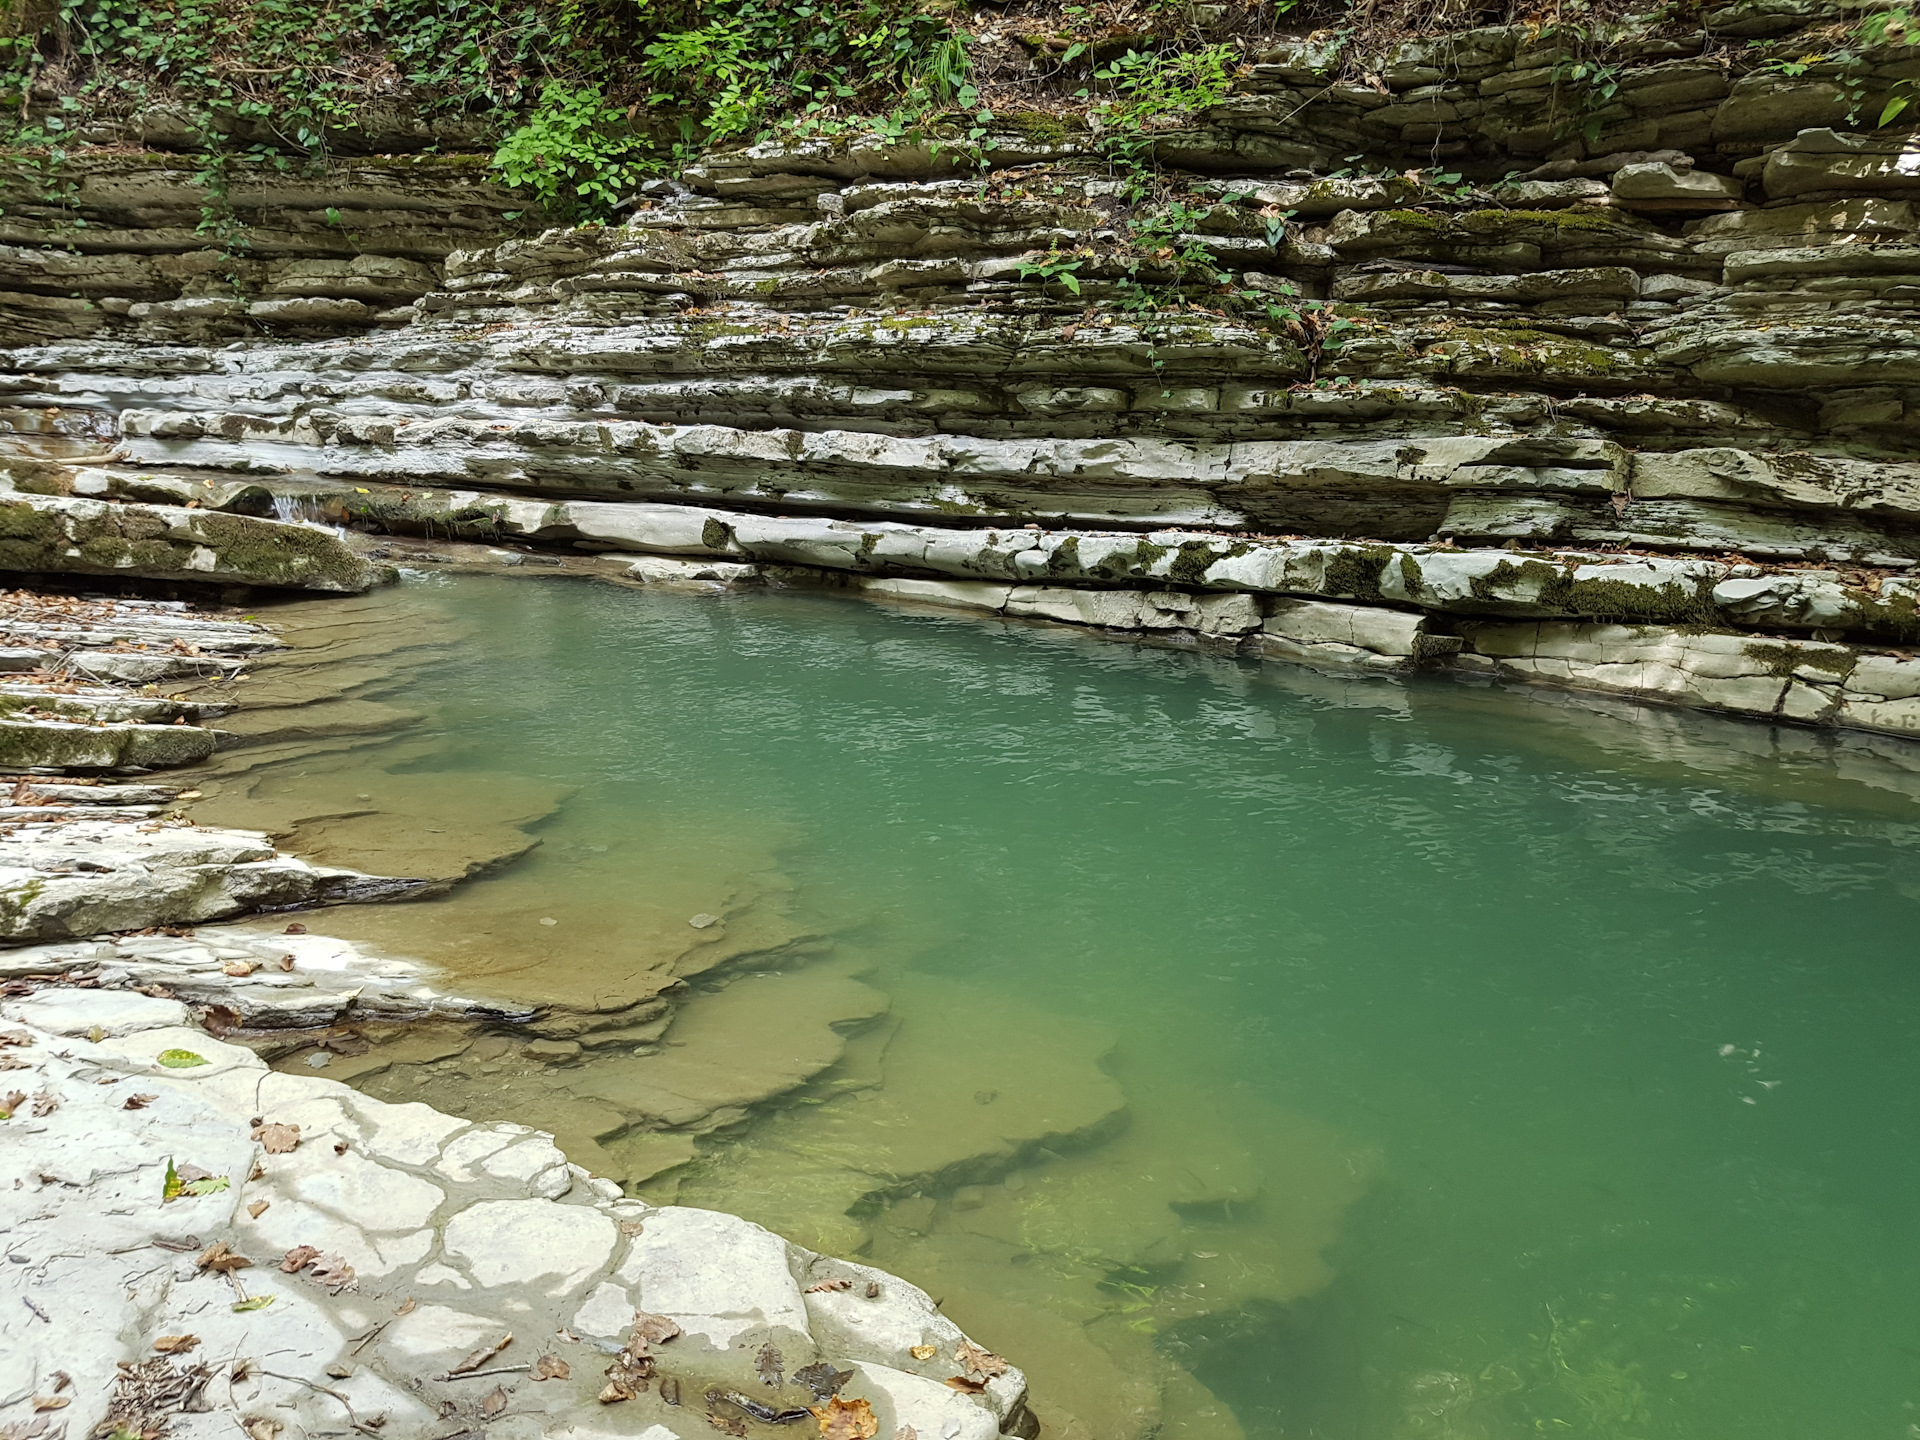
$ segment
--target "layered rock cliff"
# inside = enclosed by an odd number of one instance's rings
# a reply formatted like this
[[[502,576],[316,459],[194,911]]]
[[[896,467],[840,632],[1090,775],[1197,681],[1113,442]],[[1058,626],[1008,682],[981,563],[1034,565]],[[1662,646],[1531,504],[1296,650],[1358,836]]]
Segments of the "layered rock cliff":
[[[1613,690],[1798,722],[1909,732],[1919,728],[1920,550],[1920,351],[1909,319],[1920,291],[1920,140],[1876,125],[1920,74],[1903,43],[1828,58],[1811,50],[1844,16],[1762,4],[1656,23],[1612,47],[1606,86],[1583,80],[1568,30],[1497,26],[1359,56],[1324,35],[1247,49],[1229,95],[1201,113],[1148,128],[1123,156],[1095,113],[1003,115],[977,133],[853,134],[720,149],[632,198],[623,221],[500,238],[522,221],[473,156],[354,158],[323,174],[231,170],[226,196],[248,239],[216,248],[191,222],[205,198],[179,156],[95,152],[71,161],[56,203],[33,166],[8,180],[0,308],[17,341],[0,359],[18,488],[688,559],[640,573],[818,581],[1330,664],[1429,666]]]

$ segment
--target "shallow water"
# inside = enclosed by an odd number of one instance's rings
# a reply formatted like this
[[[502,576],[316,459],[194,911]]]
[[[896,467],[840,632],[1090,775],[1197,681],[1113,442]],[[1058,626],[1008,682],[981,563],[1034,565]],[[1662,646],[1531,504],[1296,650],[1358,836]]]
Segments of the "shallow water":
[[[1360,682],[815,595],[677,596],[580,583],[464,578],[403,588],[394,621],[410,631],[456,615],[486,639],[423,658],[400,693],[431,720],[398,760],[365,760],[368,794],[382,762],[477,794],[530,777],[571,789],[528,858],[437,903],[347,914],[331,929],[383,939],[533,998],[619,991],[663,963],[696,980],[676,1030],[501,1089],[531,1122],[577,1098],[602,1116],[659,1113],[660,1095],[738,1089],[720,1116],[671,1139],[596,1130],[645,1195],[728,1207],[915,1278],[981,1339],[1027,1366],[1051,1433],[1112,1440],[1153,1426],[1187,1437],[1739,1437],[1804,1440],[1920,1435],[1920,1227],[1915,1227],[1920,791],[1898,748],[1429,680]]]

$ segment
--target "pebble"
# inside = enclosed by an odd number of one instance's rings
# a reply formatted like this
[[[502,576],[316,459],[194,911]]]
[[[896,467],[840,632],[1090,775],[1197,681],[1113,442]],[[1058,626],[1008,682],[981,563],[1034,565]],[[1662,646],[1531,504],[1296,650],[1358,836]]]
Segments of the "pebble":
[[[688,923],[695,929],[705,929],[719,922],[720,917],[705,912],[701,912],[691,917]]]

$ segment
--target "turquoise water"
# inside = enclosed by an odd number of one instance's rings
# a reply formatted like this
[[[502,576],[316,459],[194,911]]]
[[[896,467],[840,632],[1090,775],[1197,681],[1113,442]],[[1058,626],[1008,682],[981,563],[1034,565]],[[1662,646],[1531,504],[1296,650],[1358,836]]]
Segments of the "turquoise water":
[[[816,941],[806,963],[844,966],[892,999],[893,1031],[849,1026],[848,1080],[700,1141],[700,1158],[645,1185],[692,1203],[728,1204],[864,1252],[932,1288],[979,1337],[1025,1364],[1054,1433],[1111,1436],[1161,1417],[1172,1434],[1372,1440],[1534,1436],[1859,1440],[1920,1435],[1920,1151],[1916,1151],[1920,780],[1869,747],[1695,717],[1603,708],[1432,679],[1363,682],[814,595],[681,596],[585,584],[469,579],[411,587],[406,604],[475,619],[489,640],[421,669],[405,693],[437,717],[449,785],[509,769],[580,785],[528,860],[447,905],[536,893],[544,914],[602,937],[542,964],[617,966],[609,932],[659,900],[647,857],[674,853],[779,879]],[[1016,1104],[1050,1026],[1105,1055],[1087,1093],[1118,1081],[1132,1129],[1025,1156],[1017,1168],[846,1212],[844,1146],[892,1143],[872,1122],[948,1133],[967,1116],[940,1104]],[[1005,1051],[925,1063],[953,1080],[912,1101],[906,1052],[999,1016]],[[891,1083],[899,1104],[862,1111],[856,1090]]]

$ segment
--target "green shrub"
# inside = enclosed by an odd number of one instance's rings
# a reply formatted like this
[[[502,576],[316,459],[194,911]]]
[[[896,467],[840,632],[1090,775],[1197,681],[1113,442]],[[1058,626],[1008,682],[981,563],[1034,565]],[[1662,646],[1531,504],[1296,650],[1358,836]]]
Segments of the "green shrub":
[[[540,206],[558,217],[605,214],[652,168],[648,140],[631,132],[624,112],[609,103],[598,85],[572,87],[560,81],[548,82],[531,114],[507,136],[494,155],[494,167],[507,186],[528,189]]]

